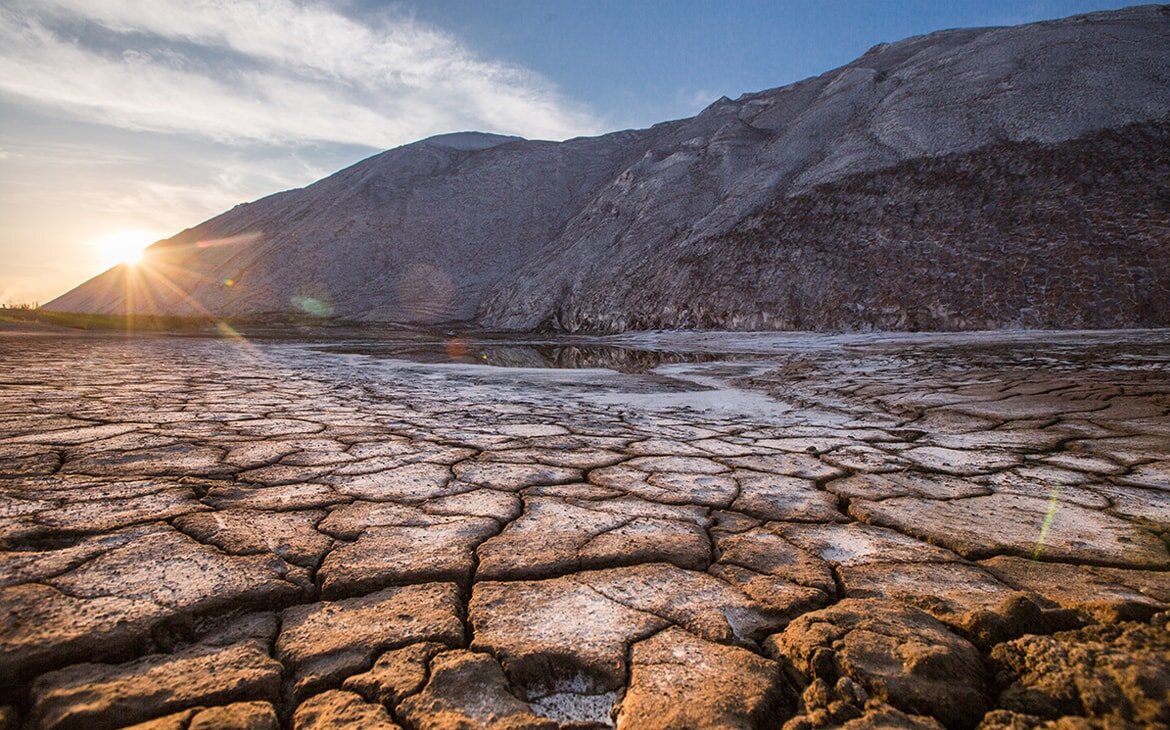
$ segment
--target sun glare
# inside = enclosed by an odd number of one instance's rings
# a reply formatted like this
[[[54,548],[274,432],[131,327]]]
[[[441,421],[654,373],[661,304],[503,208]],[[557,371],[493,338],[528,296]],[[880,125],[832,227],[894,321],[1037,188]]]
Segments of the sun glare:
[[[102,265],[107,268],[122,264],[134,265],[142,260],[145,248],[160,237],[150,231],[132,230],[124,230],[110,233],[90,241],[90,245],[94,248]]]

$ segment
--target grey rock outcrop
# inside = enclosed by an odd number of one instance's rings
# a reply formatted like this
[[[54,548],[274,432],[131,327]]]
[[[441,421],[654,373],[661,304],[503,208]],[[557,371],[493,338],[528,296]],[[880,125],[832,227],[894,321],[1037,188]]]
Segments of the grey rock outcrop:
[[[469,133],[432,138],[377,155],[305,188],[246,203],[150,248],[145,266],[114,268],[48,304],[55,311],[237,316],[304,314],[363,321],[428,323],[462,321],[493,329],[595,331],[684,327],[744,329],[1082,327],[1170,325],[1170,89],[1170,8],[1144,6],[1016,27],[944,31],[875,47],[847,66],[786,87],[717,101],[697,116],[640,130],[552,143]]]

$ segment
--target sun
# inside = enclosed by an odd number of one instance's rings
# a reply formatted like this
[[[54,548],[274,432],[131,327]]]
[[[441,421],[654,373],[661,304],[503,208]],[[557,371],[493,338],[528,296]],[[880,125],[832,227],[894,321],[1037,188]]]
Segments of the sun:
[[[150,231],[136,230],[122,230],[109,233],[92,240],[90,244],[96,252],[101,264],[107,269],[120,264],[135,265],[142,261],[146,247],[159,238],[157,234]]]

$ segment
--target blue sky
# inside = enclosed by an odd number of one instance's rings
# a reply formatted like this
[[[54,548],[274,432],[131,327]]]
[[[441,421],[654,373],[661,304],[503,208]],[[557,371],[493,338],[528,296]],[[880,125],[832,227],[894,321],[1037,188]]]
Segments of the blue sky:
[[[614,126],[642,126],[670,118],[692,115],[714,99],[788,84],[848,63],[876,44],[949,28],[1016,24],[1135,4],[1102,0],[793,0],[788,2],[675,0],[566,2],[460,0],[410,5],[414,16],[452,31],[480,53],[537,69],[571,97],[582,100]],[[355,16],[377,17],[386,7],[384,3],[362,3],[350,7]]]
[[[380,150],[443,132],[474,129],[556,140],[693,115],[716,98],[783,85],[846,64],[873,45],[945,28],[1013,24],[1126,5],[1105,0],[773,2],[617,1],[451,0],[389,3],[351,0],[6,0],[0,4],[0,302],[46,301],[115,263],[125,252],[176,232],[245,200],[308,183]]]

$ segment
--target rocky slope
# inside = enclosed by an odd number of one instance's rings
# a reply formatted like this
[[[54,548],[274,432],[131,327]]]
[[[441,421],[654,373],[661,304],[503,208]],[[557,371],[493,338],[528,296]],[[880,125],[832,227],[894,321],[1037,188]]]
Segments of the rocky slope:
[[[473,134],[447,135],[388,151],[307,187],[246,204],[151,247],[147,267],[112,269],[47,305],[53,310],[238,315],[298,312],[369,321],[425,322],[468,321],[487,328],[615,331],[657,327],[964,329],[968,328],[1170,326],[1170,72],[1170,8],[1146,6],[1015,27],[945,31],[877,47],[847,66],[790,86],[714,103],[696,117],[638,130],[554,143]]]

